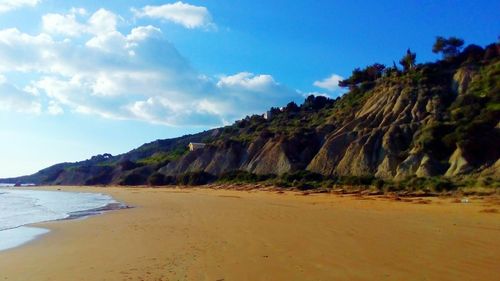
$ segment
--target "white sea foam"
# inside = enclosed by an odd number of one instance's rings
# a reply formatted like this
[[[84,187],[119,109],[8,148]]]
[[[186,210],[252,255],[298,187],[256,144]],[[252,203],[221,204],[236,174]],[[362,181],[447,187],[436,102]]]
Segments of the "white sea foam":
[[[22,226],[17,228],[0,231],[0,251],[6,250],[20,246],[34,239],[39,236],[40,236],[49,232],[49,230],[41,228],[27,227]]]
[[[18,190],[10,188],[0,188],[0,250],[3,250],[18,246],[30,240],[39,235],[46,233],[47,231],[39,228],[25,227],[26,225],[36,223],[64,219],[68,218],[73,214],[104,207],[110,204],[117,203],[113,198],[107,195],[94,193],[61,192],[49,191],[27,190]]]

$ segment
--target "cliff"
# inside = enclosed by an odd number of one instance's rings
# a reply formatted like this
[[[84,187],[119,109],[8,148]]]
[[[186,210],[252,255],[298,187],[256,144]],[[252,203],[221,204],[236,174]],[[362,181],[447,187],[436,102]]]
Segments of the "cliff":
[[[2,181],[27,181],[39,184],[73,184],[80,185],[113,184],[135,185],[146,184],[191,183],[193,175],[197,174],[202,183],[239,171],[251,175],[269,178],[305,171],[328,178],[351,177],[370,177],[384,180],[399,181],[414,177],[421,178],[437,177],[454,178],[463,176],[484,177],[498,183],[500,158],[500,45],[492,44],[484,49],[473,44],[452,59],[417,65],[409,69],[385,68],[376,64],[356,73],[369,73],[368,78],[357,79],[354,74],[347,82],[350,91],[336,100],[310,96],[299,106],[292,103],[281,109],[273,108],[270,120],[257,115],[235,122],[230,126],[169,140],[159,140],[142,146],[130,152],[116,156],[98,156],[82,162],[60,164],[41,171],[35,175]],[[188,142],[203,142],[207,144],[203,149],[187,151]],[[373,69],[378,69],[374,74],[370,74]]]

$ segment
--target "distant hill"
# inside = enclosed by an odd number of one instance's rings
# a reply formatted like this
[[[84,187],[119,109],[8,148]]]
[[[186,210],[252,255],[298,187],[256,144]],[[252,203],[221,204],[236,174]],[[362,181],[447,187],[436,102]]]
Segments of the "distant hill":
[[[215,181],[254,181],[271,182],[285,186],[300,185],[305,188],[319,183],[325,185],[338,183],[380,185],[399,182],[419,184],[432,182],[437,187],[453,188],[450,183],[492,185],[498,186],[500,175],[500,45],[496,43],[485,47],[470,45],[462,51],[443,53],[443,59],[436,62],[417,64],[410,50],[401,61],[403,69],[376,64],[353,71],[352,76],[339,84],[349,89],[345,95],[334,100],[319,96],[310,96],[299,106],[292,102],[280,109],[272,107],[268,120],[259,115],[250,116],[229,126],[179,138],[154,141],[119,156],[99,155],[83,162],[58,164],[30,176],[0,180],[0,182],[24,182],[55,185],[90,185],[197,184]],[[206,143],[206,147],[189,152],[187,147],[190,142]]]

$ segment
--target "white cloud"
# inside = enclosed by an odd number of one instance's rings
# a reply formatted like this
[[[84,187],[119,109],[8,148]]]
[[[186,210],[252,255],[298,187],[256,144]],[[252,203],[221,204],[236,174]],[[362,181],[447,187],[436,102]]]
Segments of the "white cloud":
[[[315,92],[311,92],[303,93],[302,95],[304,98],[308,98],[307,97],[312,95],[315,96],[321,96],[329,98],[332,98],[331,95],[328,94],[323,92],[319,92],[313,91]]]
[[[315,81],[313,84],[314,86],[331,91],[335,91],[340,89],[339,88],[338,84],[341,80],[345,80],[344,79],[343,77],[336,74],[332,74],[331,76],[324,79],[320,81]]]
[[[98,49],[102,51],[111,52],[116,52],[125,51],[126,47],[126,39],[120,32],[116,31],[100,34],[94,37],[87,41],[86,46]]]
[[[41,113],[42,106],[38,99],[29,93],[19,89],[13,85],[8,82],[6,78],[3,75],[3,80],[0,84],[0,111],[9,111],[16,112],[33,114],[37,114]]]
[[[148,38],[152,37],[156,35],[160,35],[162,33],[160,29],[150,25],[146,26],[142,26],[138,27],[132,29],[129,35],[127,35],[127,41],[132,42],[137,42],[142,41]]]
[[[40,1],[41,0],[0,0],[0,13],[6,12],[27,6],[28,7],[33,7],[37,5]]]
[[[51,115],[60,115],[64,113],[64,111],[61,106],[57,103],[53,101],[50,101],[48,107],[48,113]]]
[[[90,33],[97,34],[104,34],[116,31],[117,26],[119,17],[113,13],[104,9],[100,9],[94,13],[90,18],[88,22],[89,27],[88,28]]]
[[[70,12],[71,14],[80,15],[84,16],[88,14],[87,10],[84,8],[78,8],[74,7],[70,9]]]
[[[86,10],[81,8],[72,8],[69,14],[59,14],[53,13],[47,14],[42,17],[42,23],[44,31],[50,34],[56,35],[58,34],[72,37],[76,37],[83,34],[91,34],[100,37],[115,33],[120,17],[110,11],[104,9],[100,9],[91,15],[87,22],[82,23],[78,21],[78,17],[83,17],[88,14]]]
[[[23,33],[15,28],[6,29],[0,30],[0,61],[2,62],[0,65],[0,71],[10,71],[14,70],[24,72],[32,71],[42,66],[51,56],[51,47],[53,47],[55,43],[49,35],[41,34],[34,36]]]
[[[42,17],[43,27],[46,32],[53,35],[60,35],[72,37],[79,37],[83,35],[91,35],[91,38],[86,42],[86,46],[108,52],[119,52],[123,54],[135,55],[134,51],[129,49],[134,47],[138,41],[142,41],[157,34],[162,34],[160,29],[150,25],[133,28],[130,34],[126,36],[116,30],[120,17],[113,13],[104,9],[100,9],[91,15],[87,22],[82,23],[78,21],[77,16],[83,16],[87,15],[87,11],[83,9],[72,8],[69,14],[64,15],[60,14],[47,14]]]
[[[228,76],[222,76],[216,84],[218,92],[221,96],[217,101],[217,111],[225,112],[226,116],[226,120],[232,120],[242,116],[261,112],[273,106],[279,106],[284,105],[300,96],[298,91],[290,89],[279,83],[270,75],[257,75],[247,72],[242,72]]]
[[[252,73],[247,72],[243,72],[230,76],[222,76],[217,85],[220,88],[224,87],[233,88],[241,88],[253,91],[262,91],[274,86],[279,85],[276,83],[271,75],[255,75]]]
[[[136,17],[147,17],[165,20],[178,24],[190,29],[199,28],[211,28],[216,27],[212,21],[212,18],[207,8],[202,6],[194,6],[180,1],[175,3],[158,6],[145,6],[139,10],[135,9],[132,9]]]
[[[13,29],[0,30],[0,72],[8,77],[9,72],[27,76],[26,84],[21,86],[24,90],[11,91],[8,96],[0,90],[0,103],[3,110],[15,110],[29,107],[31,112],[56,115],[72,113],[93,115],[105,118],[142,121],[173,126],[195,125],[218,126],[250,114],[262,112],[270,107],[283,105],[301,96],[298,92],[278,83],[271,75],[243,72],[217,78],[199,74],[167,39],[159,28],[152,26],[135,26],[124,32],[116,30],[121,17],[103,9],[93,13],[72,11],[68,14],[53,14],[43,17],[44,33],[32,35]],[[64,29],[52,23],[68,21],[68,29]],[[66,36],[73,37],[69,41]]]
[[[76,15],[75,13],[71,13],[67,15],[55,14],[47,14],[42,17],[42,21],[43,29],[47,32],[53,34],[60,34],[69,36],[74,37],[80,35],[86,31],[86,26],[77,22]]]

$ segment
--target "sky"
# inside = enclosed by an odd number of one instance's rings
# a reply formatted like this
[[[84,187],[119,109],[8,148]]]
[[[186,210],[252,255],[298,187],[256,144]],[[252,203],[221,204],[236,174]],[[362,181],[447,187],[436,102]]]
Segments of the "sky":
[[[337,87],[338,81],[350,75],[352,69],[377,62],[389,65],[401,58],[408,48],[417,53],[417,62],[435,61],[439,57],[430,51],[436,36],[458,36],[468,42],[484,46],[497,41],[500,34],[500,0],[446,1],[416,0],[412,1],[258,0],[232,0],[140,1],[112,0],[107,1],[41,0],[0,0],[0,178],[30,174],[56,163],[84,160],[101,153],[121,154],[152,140],[175,137],[229,124],[248,115],[261,113],[273,106],[283,106],[292,101],[299,103],[309,94],[324,95],[334,98],[345,92]]]

